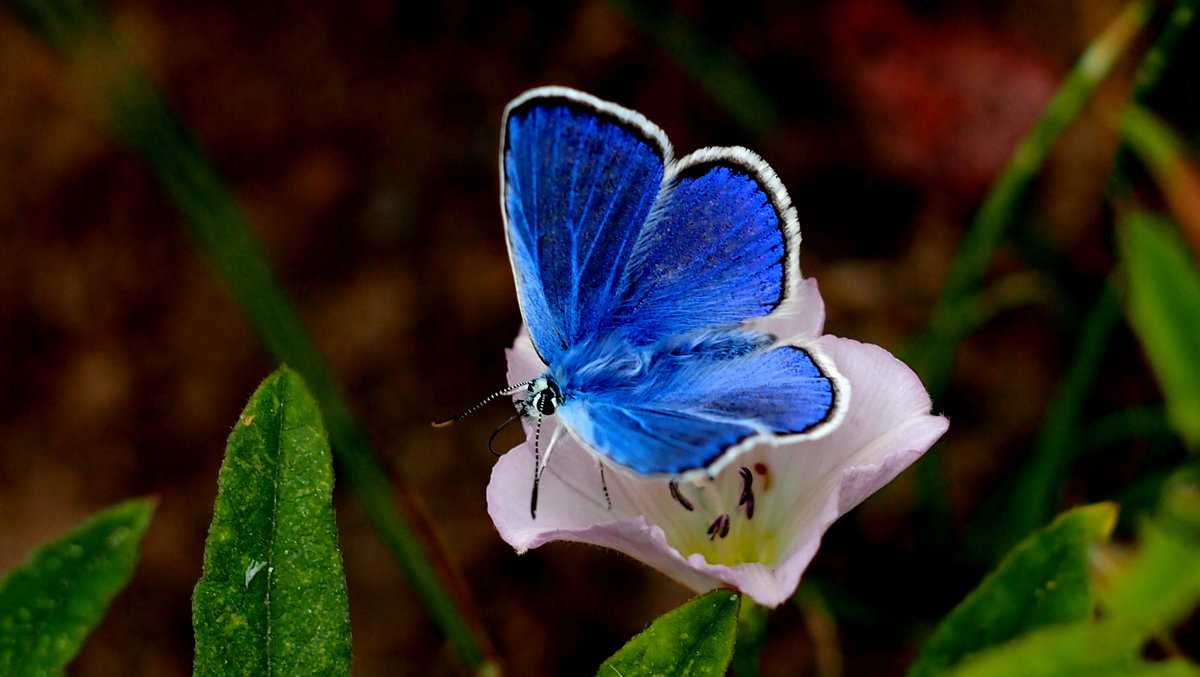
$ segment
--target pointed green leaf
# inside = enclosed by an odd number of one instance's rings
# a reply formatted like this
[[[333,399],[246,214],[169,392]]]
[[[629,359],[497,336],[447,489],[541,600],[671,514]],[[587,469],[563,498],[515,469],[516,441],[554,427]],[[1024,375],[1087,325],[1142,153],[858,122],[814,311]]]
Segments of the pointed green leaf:
[[[718,589],[692,600],[655,620],[646,630],[636,636],[601,666],[597,677],[719,677],[725,675],[732,656],[741,596],[738,592],[725,589]]]
[[[1183,659],[1173,659],[1165,661],[1152,663],[1140,663],[1112,677],[1200,677],[1200,667]]]
[[[129,501],[99,513],[66,535],[39,547],[27,563],[10,570],[0,581],[0,675],[16,677],[30,675],[58,675],[79,650],[87,636],[99,623],[112,599],[130,580],[138,558],[138,545],[154,510],[154,501],[147,498]]]
[[[740,610],[737,626],[734,654],[732,658],[733,673],[740,677],[756,677],[760,674],[759,659],[761,651],[766,642],[768,634],[768,610],[752,601],[743,604]]]
[[[939,674],[949,677],[1077,677],[1124,677],[1128,675],[1173,675],[1190,673],[1140,671],[1151,666],[1139,662],[1137,655],[1141,640],[1125,628],[1116,625],[1097,623],[1089,619],[1066,624],[1044,627],[1019,637],[1007,643],[991,647],[965,660],[950,671]]]
[[[194,593],[193,616],[196,639],[195,670],[196,675],[343,675],[349,672],[350,644],[347,597],[331,502],[333,477],[330,452],[316,404],[297,374],[285,367],[271,375],[255,392],[230,436],[219,480],[219,491],[205,551],[204,572]]]
[[[1124,566],[1111,574],[1111,583],[1102,590],[1102,606],[1105,617],[1126,624],[1145,637],[1167,630],[1187,618],[1200,603],[1200,481],[1194,468],[1176,473],[1164,487],[1161,506],[1155,518],[1140,525],[1138,549]]]
[[[1148,635],[1156,631],[1168,628],[1186,618],[1200,600],[1200,549],[1195,542],[1189,542],[1156,522],[1149,522],[1141,526],[1138,552],[1105,593],[1104,608],[1106,612]]]
[[[1200,677],[1200,668],[1186,660],[1144,661],[1146,641],[1166,636],[1172,626],[1191,614],[1200,598],[1200,516],[1200,486],[1195,472],[1183,471],[1167,484],[1159,515],[1142,525],[1138,547],[1130,558],[1107,558],[1101,579],[1099,613],[1089,613],[1075,621],[1045,626],[971,655],[943,674],[947,677],[1073,677],[1080,674],[1092,677]]]
[[[1200,445],[1200,355],[1200,284],[1200,271],[1181,237],[1167,218],[1143,212],[1135,212],[1126,216],[1120,245],[1128,276],[1128,312],[1131,325],[1143,347],[1164,393],[1168,417],[1175,429],[1193,446]]]
[[[986,648],[1006,642],[1037,628],[1087,618],[1095,609],[1095,595],[1089,580],[1088,554],[1093,543],[1107,539],[1116,519],[1116,507],[1111,504],[1096,504],[1070,510],[1014,548],[993,572],[946,617],[927,643],[909,672],[909,677],[923,677],[935,674]]]
[[[433,540],[421,538],[422,516],[405,507],[400,487],[393,486],[348,404],[342,390],[303,323],[292,299],[278,280],[248,217],[188,126],[145,70],[131,39],[109,16],[108,3],[91,0],[14,0],[5,4],[13,16],[63,56],[62,71],[74,108],[87,112],[95,128],[108,127],[117,139],[137,155],[175,205],[199,247],[267,349],[279,361],[289,363],[306,378],[321,407],[344,480],[389,553],[400,566],[421,603],[469,670],[483,671],[492,667],[494,650],[476,619],[468,618],[461,587],[453,594],[456,573],[436,563],[445,557]]]

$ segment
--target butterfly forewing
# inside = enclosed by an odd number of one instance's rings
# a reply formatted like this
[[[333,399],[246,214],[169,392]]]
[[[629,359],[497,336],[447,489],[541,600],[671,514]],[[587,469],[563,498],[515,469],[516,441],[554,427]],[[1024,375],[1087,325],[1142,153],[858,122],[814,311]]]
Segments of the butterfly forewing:
[[[544,361],[552,364],[569,347],[602,330],[612,317],[623,275],[636,242],[659,193],[670,151],[660,131],[636,114],[570,90],[545,87],[515,101],[506,114],[502,162],[503,200],[509,246],[522,310],[536,348]]]

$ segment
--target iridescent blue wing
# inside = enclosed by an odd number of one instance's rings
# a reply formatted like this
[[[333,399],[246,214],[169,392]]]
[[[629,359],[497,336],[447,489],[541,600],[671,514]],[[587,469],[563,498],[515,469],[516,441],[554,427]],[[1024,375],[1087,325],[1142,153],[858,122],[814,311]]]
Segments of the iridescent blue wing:
[[[502,202],[508,244],[520,305],[532,339],[544,363],[555,363],[566,348],[609,327],[629,260],[661,188],[665,167],[673,161],[670,146],[662,131],[639,114],[570,89],[551,87],[532,90],[512,102],[505,113],[501,162]]]
[[[693,153],[670,167],[667,181],[650,218],[640,234],[621,283],[622,302],[614,315],[614,325],[621,326],[637,343],[651,343],[662,338],[703,328],[735,326],[745,321],[770,314],[792,297],[800,275],[798,262],[799,230],[790,200],[772,169],[754,153],[742,148],[710,148]]]
[[[645,476],[685,477],[696,474],[714,474],[745,445],[764,439],[779,441],[821,434],[841,413],[840,400],[849,394],[839,375],[810,349],[793,345],[775,345],[771,336],[746,331],[704,332],[665,342],[636,380],[615,378],[605,374],[593,374],[585,382],[578,377],[574,381],[588,395],[567,400],[557,411],[573,432],[597,453],[623,469]]]
[[[819,434],[841,415],[846,390],[832,368],[803,347],[770,345],[775,339],[734,328],[746,321],[772,314],[794,297],[799,277],[799,229],[787,193],[770,167],[751,151],[738,148],[706,148],[674,163],[665,134],[637,113],[565,88],[542,88],[519,97],[506,111],[502,160],[502,192],[507,238],[523,315],[535,347],[565,393],[559,412],[576,435],[613,464],[638,474],[672,476],[715,471],[742,446],[760,439]]]

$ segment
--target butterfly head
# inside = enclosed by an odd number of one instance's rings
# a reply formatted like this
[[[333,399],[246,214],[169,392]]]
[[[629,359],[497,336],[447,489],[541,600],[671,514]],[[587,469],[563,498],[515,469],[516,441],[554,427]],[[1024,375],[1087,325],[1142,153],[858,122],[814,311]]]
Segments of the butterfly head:
[[[517,404],[518,411],[523,416],[531,418],[535,417],[548,416],[554,414],[563,402],[562,392],[557,382],[550,375],[544,375],[529,383],[526,398]]]

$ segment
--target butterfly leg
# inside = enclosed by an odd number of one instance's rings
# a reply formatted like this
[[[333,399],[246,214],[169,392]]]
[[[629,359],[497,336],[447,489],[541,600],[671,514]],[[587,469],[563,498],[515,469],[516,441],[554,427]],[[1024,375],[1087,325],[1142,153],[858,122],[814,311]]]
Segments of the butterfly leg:
[[[489,438],[488,445],[489,450],[494,456],[498,457],[502,455],[494,449],[494,441],[503,429],[520,418],[520,413],[518,413],[509,418],[494,431]]]
[[[545,470],[548,464],[551,455],[566,428],[560,425],[555,430],[550,439],[545,452],[542,456],[540,465],[538,469],[538,474]],[[541,420],[539,416],[539,422]]]
[[[538,501],[541,468],[539,443],[542,418],[538,416],[536,422],[534,441],[534,476],[531,494],[531,519],[536,519],[536,512]]]

